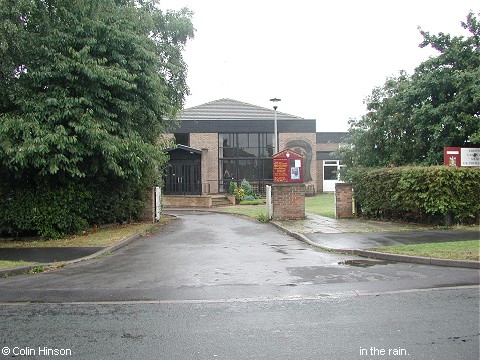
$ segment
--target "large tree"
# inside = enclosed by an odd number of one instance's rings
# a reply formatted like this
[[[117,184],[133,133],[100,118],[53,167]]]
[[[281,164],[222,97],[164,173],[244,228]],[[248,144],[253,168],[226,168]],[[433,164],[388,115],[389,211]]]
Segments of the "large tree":
[[[118,177],[131,180],[141,179],[147,169],[155,169],[165,159],[156,143],[161,133],[167,130],[176,113],[183,105],[184,97],[188,91],[185,81],[186,68],[181,52],[186,41],[193,36],[191,14],[187,9],[177,12],[159,10],[153,0],[0,0],[0,176],[22,179],[47,177],[67,182],[72,178]]]
[[[418,66],[412,76],[402,71],[397,77],[389,78],[382,87],[376,87],[366,101],[368,111],[360,120],[351,120],[349,132],[353,146],[344,148],[340,152],[347,164],[355,166],[395,166],[415,164],[428,165],[442,164],[443,146],[480,146],[480,26],[474,14],[470,13],[461,26],[469,32],[469,37],[457,36],[441,33],[434,35],[419,29],[425,40],[419,46],[430,46],[439,52],[438,56],[432,57]]]
[[[36,233],[46,237],[54,237],[80,230],[87,225],[129,220],[141,213],[144,190],[160,178],[160,167],[167,160],[159,144],[160,135],[169,130],[188,90],[186,83],[186,65],[181,57],[184,46],[194,33],[189,10],[161,12],[154,0],[0,0],[0,234]]]

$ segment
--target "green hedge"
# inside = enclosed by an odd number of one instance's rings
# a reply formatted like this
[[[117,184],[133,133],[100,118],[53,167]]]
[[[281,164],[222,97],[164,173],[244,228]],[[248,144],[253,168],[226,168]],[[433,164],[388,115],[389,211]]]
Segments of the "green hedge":
[[[44,183],[40,184],[0,184],[0,236],[39,236],[43,238],[58,238],[66,235],[80,232],[94,224],[98,225],[136,220],[138,215],[143,208],[145,192],[141,186],[129,184],[125,181],[112,181],[101,184],[95,183],[74,183],[63,186]]]
[[[480,168],[460,168],[441,166],[433,167],[408,167],[373,169],[358,169],[350,173],[350,180],[354,190],[355,200],[360,206],[362,215],[392,219],[401,219],[432,223],[451,223],[452,221],[462,223],[471,223],[479,220],[480,208]]]

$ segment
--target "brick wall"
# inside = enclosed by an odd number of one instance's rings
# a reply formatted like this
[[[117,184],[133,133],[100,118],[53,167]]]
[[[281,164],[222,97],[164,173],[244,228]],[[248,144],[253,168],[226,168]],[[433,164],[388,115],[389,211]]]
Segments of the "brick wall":
[[[337,150],[339,148],[339,144],[331,143],[317,143],[316,146],[316,151],[329,151],[333,152]]]
[[[201,170],[203,193],[218,193],[218,133],[190,133],[190,147],[202,150],[202,166]]]
[[[340,183],[336,183],[335,186],[335,217],[338,219],[345,218],[349,218],[353,217],[353,212],[352,208],[353,198],[352,186],[350,184]]]
[[[301,183],[295,183],[293,184],[273,184],[272,187],[273,220],[282,220],[301,219],[305,218],[305,184]]]
[[[316,161],[317,165],[317,169],[316,174],[317,182],[316,186],[317,190],[317,193],[323,193],[323,160],[318,160]]]
[[[171,195],[164,195],[162,198],[162,204],[164,208],[212,208],[212,197],[191,196],[187,195],[183,196]]]

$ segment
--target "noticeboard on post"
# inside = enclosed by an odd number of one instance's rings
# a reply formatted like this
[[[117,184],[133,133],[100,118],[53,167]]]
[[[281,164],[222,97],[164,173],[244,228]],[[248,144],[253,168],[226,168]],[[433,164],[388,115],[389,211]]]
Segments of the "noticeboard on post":
[[[273,155],[273,183],[299,183],[303,182],[303,156],[295,152],[290,149],[286,149]]]
[[[480,167],[480,148],[454,147],[444,147],[444,165],[458,167]]]

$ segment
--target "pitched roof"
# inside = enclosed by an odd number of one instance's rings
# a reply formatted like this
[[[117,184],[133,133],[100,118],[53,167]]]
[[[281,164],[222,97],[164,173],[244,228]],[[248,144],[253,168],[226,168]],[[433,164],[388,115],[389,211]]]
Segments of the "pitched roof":
[[[224,98],[186,109],[181,112],[178,117],[179,120],[272,120],[274,117],[274,110],[226,98]],[[298,120],[303,118],[277,111],[277,120]]]

